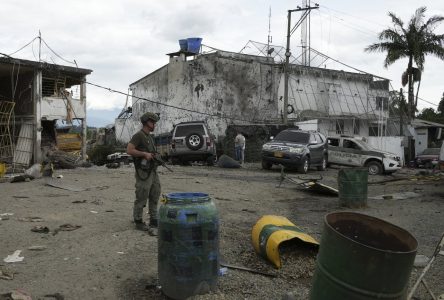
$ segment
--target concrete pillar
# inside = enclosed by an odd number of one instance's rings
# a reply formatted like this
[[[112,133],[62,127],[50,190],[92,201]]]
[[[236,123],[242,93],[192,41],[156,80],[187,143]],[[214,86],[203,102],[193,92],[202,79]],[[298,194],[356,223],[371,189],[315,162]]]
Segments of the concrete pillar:
[[[34,107],[34,112],[33,116],[34,120],[34,126],[35,132],[34,137],[33,154],[34,158],[33,163],[42,162],[41,139],[42,126],[41,123],[41,112],[42,90],[42,71],[37,69],[34,73],[34,76],[32,90],[32,96]]]
[[[82,82],[80,85],[80,104],[81,102],[83,112],[85,117],[82,120],[82,125],[81,123],[82,129],[82,146],[81,151],[82,159],[84,160],[86,159],[86,155],[87,135],[87,124],[86,119],[87,121],[86,96],[86,77],[82,77]]]

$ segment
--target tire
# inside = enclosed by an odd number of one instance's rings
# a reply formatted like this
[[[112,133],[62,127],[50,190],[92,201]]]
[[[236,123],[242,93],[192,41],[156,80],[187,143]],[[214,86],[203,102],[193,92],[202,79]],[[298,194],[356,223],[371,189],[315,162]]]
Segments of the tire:
[[[382,174],[383,170],[383,167],[381,163],[377,161],[371,161],[366,164],[367,168],[368,166],[368,171],[369,175],[377,175]]]
[[[302,161],[302,164],[299,166],[298,166],[297,170],[299,173],[306,174],[308,171],[310,163],[310,161],[308,157],[304,157]]]
[[[328,159],[326,155],[324,155],[321,163],[321,166],[318,166],[317,169],[319,171],[325,171],[327,167],[328,163]]]
[[[270,170],[272,167],[272,163],[268,162],[269,161],[262,160],[262,168],[265,170]]]
[[[188,135],[185,140],[186,142],[187,147],[191,150],[198,150],[203,146],[204,142],[203,136],[197,133],[192,133]]]

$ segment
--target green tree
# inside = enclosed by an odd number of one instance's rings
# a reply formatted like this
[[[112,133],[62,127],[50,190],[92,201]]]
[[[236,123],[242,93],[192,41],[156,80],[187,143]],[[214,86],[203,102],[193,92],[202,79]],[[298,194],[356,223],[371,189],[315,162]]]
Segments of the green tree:
[[[415,70],[413,67],[413,62],[416,64],[417,68],[421,73],[424,69],[425,55],[433,55],[444,60],[444,34],[434,34],[434,30],[438,24],[444,20],[444,16],[433,16],[425,21],[425,17],[426,7],[419,7],[404,28],[404,22],[393,13],[388,12],[394,27],[383,30],[377,38],[382,42],[372,44],[365,48],[365,52],[387,52],[383,67],[387,67],[402,58],[408,58],[408,64],[406,72],[408,79],[408,117],[413,119],[416,109],[416,104],[414,101],[414,76]],[[416,72],[415,77],[421,77]]]
[[[443,95],[438,105],[437,110],[440,115],[444,118],[444,92]]]

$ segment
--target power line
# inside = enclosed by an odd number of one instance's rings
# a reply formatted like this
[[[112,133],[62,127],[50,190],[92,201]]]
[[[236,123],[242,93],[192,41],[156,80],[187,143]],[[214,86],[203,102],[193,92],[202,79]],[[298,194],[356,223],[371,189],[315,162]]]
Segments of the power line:
[[[15,54],[28,46],[35,41],[38,37],[34,37],[31,41],[23,46],[17,50],[10,54],[8,55],[11,56]]]
[[[222,115],[203,112],[198,111],[181,107],[163,103],[146,98],[137,96],[131,95],[127,93],[116,90],[93,83],[85,81],[84,82],[84,83],[103,89],[107,90],[110,92],[116,93],[127,96],[130,96],[134,98],[138,99],[134,104],[138,101],[140,100],[145,101],[162,106],[168,107],[184,111],[200,114],[209,116],[214,117],[228,119],[236,121],[240,121],[249,123],[254,124],[258,124],[261,122],[256,122],[248,120],[233,117],[227,116],[222,116]]]
[[[75,63],[75,59],[72,63],[72,61],[69,61],[64,58],[54,51],[46,42],[43,38],[40,38],[43,42],[48,48],[48,49],[52,52],[59,58],[64,61],[68,63],[73,64],[77,66],[76,61]]]

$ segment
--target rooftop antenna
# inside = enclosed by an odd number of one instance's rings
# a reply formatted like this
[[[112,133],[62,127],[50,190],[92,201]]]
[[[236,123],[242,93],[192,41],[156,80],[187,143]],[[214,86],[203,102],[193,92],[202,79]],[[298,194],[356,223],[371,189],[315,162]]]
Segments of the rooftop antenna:
[[[271,5],[269,8],[269,24],[268,33],[267,50],[267,56],[270,56],[271,54],[274,50],[274,48],[271,48],[270,50],[270,43],[272,43],[271,28]]]

